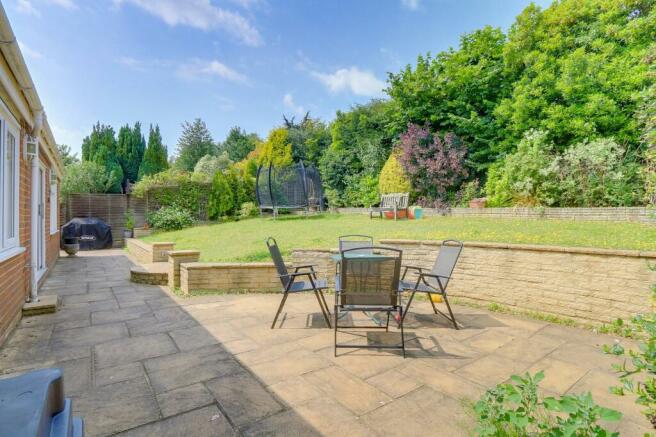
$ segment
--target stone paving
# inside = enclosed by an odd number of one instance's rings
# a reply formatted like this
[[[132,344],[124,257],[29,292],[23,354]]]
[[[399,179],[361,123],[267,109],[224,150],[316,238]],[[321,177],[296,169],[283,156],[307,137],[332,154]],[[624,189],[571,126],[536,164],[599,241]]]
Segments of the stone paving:
[[[404,359],[396,352],[369,350],[341,350],[338,357],[333,357],[333,332],[324,326],[317,302],[312,295],[290,297],[277,329],[269,329],[280,295],[226,295],[180,298],[168,293],[166,287],[132,284],[128,279],[131,261],[122,250],[83,253],[75,258],[61,258],[45,283],[41,293],[61,296],[61,309],[55,314],[24,318],[0,351],[1,374],[53,366],[63,368],[66,394],[73,398],[75,414],[83,416],[88,436],[121,435],[131,436],[288,435],[472,435],[473,424],[467,403],[478,398],[486,388],[507,380],[512,373],[545,370],[547,376],[541,385],[548,394],[591,391],[597,403],[623,411],[624,419],[616,428],[629,437],[651,431],[632,399],[610,395],[607,388],[618,381],[610,368],[615,359],[600,353],[600,346],[615,339],[581,330],[464,307],[454,308],[463,329],[457,330],[433,314],[427,301],[417,302],[405,323],[409,357]],[[341,336],[341,341],[397,341],[399,334],[395,329],[386,334],[362,331]]]

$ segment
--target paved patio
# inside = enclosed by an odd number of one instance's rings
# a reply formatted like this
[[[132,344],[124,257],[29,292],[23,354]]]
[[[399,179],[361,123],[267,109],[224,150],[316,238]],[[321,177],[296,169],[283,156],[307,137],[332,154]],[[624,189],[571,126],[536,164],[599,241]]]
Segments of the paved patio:
[[[640,435],[651,430],[631,398],[621,398],[608,393],[608,387],[618,381],[610,369],[614,359],[599,352],[600,345],[613,342],[613,338],[566,327],[464,307],[453,309],[465,329],[456,331],[432,313],[427,302],[417,302],[407,320],[408,357],[370,350],[342,350],[336,359],[333,355],[333,332],[324,326],[314,295],[289,297],[280,329],[269,329],[280,295],[207,296],[183,299],[171,295],[164,287],[135,285],[127,281],[131,262],[122,250],[85,253],[76,258],[60,258],[41,293],[61,295],[62,307],[56,314],[25,318],[0,351],[1,374],[51,366],[63,367],[66,393],[74,399],[75,412],[84,418],[88,435],[173,436],[242,435],[470,435],[473,423],[466,405],[490,387],[519,372],[545,370],[547,375],[542,385],[548,394],[590,391],[599,404],[621,410],[625,416],[618,429],[625,435]],[[352,341],[365,341],[378,334],[362,332]],[[398,340],[398,332],[388,333],[389,341]]]

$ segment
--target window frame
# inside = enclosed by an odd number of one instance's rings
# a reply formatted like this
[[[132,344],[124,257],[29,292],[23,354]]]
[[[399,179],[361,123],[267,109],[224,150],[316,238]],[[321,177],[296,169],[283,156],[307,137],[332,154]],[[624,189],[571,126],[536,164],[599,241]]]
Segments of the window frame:
[[[20,145],[20,137],[18,128],[10,117],[9,118],[3,109],[0,113],[0,203],[1,210],[0,219],[0,258],[6,252],[14,251],[20,244]],[[10,133],[14,138],[14,150],[13,193],[8,193],[6,167],[7,150],[9,146],[7,137]],[[13,220],[13,237],[9,237],[6,220],[6,210],[8,203],[8,196],[13,196],[14,215]]]

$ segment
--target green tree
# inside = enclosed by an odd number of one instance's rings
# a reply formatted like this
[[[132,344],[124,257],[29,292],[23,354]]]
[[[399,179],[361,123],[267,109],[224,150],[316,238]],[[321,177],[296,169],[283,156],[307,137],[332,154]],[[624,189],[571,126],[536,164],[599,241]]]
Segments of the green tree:
[[[391,122],[396,135],[405,132],[409,123],[424,126],[427,122],[432,132],[441,131],[453,132],[469,146],[468,165],[474,177],[484,174],[489,165],[496,160],[500,151],[497,146],[506,134],[495,118],[494,111],[501,99],[510,95],[511,80],[504,66],[503,50],[506,38],[501,29],[488,27],[461,36],[459,49],[450,49],[433,57],[429,54],[418,58],[416,66],[408,66],[397,74],[390,74],[387,92],[392,98]]]
[[[143,159],[146,147],[145,140],[141,132],[141,124],[136,121],[134,128],[130,128],[128,124],[119,129],[117,147],[117,156],[123,170],[124,176],[124,181],[136,182],[138,179],[139,168]]]
[[[197,117],[192,123],[186,122],[182,123],[183,131],[177,146],[177,157],[175,161],[175,166],[182,170],[189,171],[193,171],[196,164],[202,157],[208,154],[212,155],[216,155],[217,151],[217,147],[204,121]]]
[[[62,144],[58,144],[57,149],[63,164],[66,167],[72,164],[79,162],[79,160],[76,153],[71,153],[71,149],[68,145]]]
[[[330,144],[332,139],[328,127],[321,120],[310,117],[308,112],[298,124],[293,117],[289,119],[283,116],[284,124],[288,131],[288,136],[292,146],[292,155],[294,161],[302,160],[307,163],[318,165],[321,157]]]
[[[113,177],[107,173],[105,167],[89,161],[77,162],[67,165],[63,180],[61,189],[62,195],[74,193],[104,193],[109,191],[117,182]]]
[[[331,126],[331,144],[325,151],[320,160],[320,168],[323,182],[326,188],[326,193],[332,205],[339,206],[349,204],[345,194],[349,186],[351,192],[358,191],[361,177],[368,176],[377,177],[392,149],[394,134],[389,128],[389,117],[390,103],[378,100],[374,100],[365,105],[356,105],[350,111],[344,112],[338,111],[336,117]]]
[[[503,142],[510,149],[528,129],[539,129],[545,131],[558,150],[562,151],[570,145],[588,139],[607,137],[627,145],[630,151],[635,151],[638,144],[639,130],[634,115],[639,99],[639,93],[648,83],[647,66],[643,61],[656,33],[656,9],[654,1],[562,0],[543,10],[534,5],[528,6],[517,18],[510,30],[508,41],[504,48],[504,62],[507,73],[514,78],[512,93],[501,101],[495,112],[500,123],[509,134]]]
[[[247,134],[244,130],[237,126],[231,128],[225,140],[221,145],[220,149],[226,152],[231,160],[237,162],[246,158],[249,153],[255,150],[257,144],[260,140],[256,133]]]
[[[233,163],[230,159],[227,152],[224,151],[217,156],[210,155],[206,155],[198,161],[194,169],[194,174],[202,174],[207,176],[211,179],[217,171],[224,171],[228,169]]]
[[[292,149],[292,145],[289,139],[289,131],[283,127],[279,127],[271,130],[266,140],[263,144],[259,155],[258,162],[261,165],[268,165],[270,162],[279,167],[292,164],[293,162]]]
[[[231,185],[229,178],[221,171],[215,173],[212,183],[212,187],[208,199],[208,213],[210,218],[217,219],[229,214],[235,210],[234,194]]]
[[[113,184],[107,191],[111,193],[122,193],[122,184],[124,177],[123,171],[117,156],[117,143],[114,130],[110,125],[102,125],[98,122],[92,129],[92,133],[83,140],[83,161],[88,161],[93,162],[104,167],[109,177]]]
[[[138,179],[144,178],[144,176],[156,174],[167,169],[168,167],[167,149],[162,143],[162,139],[159,127],[157,124],[153,130],[152,124],[150,127],[149,134],[148,144],[144,154],[144,157],[140,165],[138,175]]]

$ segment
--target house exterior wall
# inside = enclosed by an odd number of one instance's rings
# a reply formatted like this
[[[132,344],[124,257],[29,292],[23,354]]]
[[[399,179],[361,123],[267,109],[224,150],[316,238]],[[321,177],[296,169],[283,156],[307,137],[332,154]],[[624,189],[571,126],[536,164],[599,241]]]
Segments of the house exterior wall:
[[[4,253],[0,252],[0,346],[21,319],[22,306],[29,297],[31,285],[32,223],[32,160],[26,157],[24,153],[26,136],[30,128],[27,120],[23,117],[12,97],[21,93],[20,87],[11,73],[10,66],[4,56],[0,53],[0,73],[14,88],[12,92],[0,83],[0,101],[8,112],[18,121],[20,130],[18,147],[19,173],[18,181],[19,187],[18,207],[19,211],[18,224],[18,247]],[[54,145],[51,141],[48,145],[45,138],[39,137],[39,161],[46,170],[45,199],[45,251],[46,265],[48,270],[54,265],[59,255],[59,231],[51,233],[50,220],[50,172],[54,170],[60,187],[60,175],[56,169],[62,163],[51,161],[60,158],[53,151]],[[0,205],[0,213],[4,213],[4,205]],[[48,274],[44,274],[40,279],[41,283]],[[57,230],[61,224],[57,219]]]

